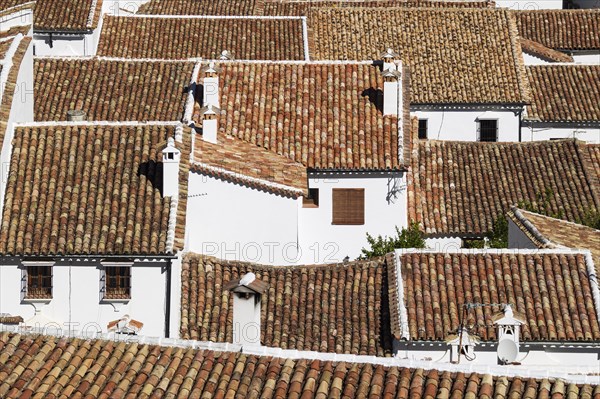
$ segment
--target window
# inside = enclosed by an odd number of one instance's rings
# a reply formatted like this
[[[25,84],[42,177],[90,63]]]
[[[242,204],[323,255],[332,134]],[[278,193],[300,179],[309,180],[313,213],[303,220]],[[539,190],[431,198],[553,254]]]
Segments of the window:
[[[421,139],[427,139],[428,137],[428,120],[426,119],[419,119],[418,130],[418,138]]]
[[[364,225],[364,189],[332,189],[332,208],[333,217],[332,224],[337,225]]]
[[[28,300],[47,300],[52,299],[52,275],[53,267],[47,262],[24,262],[23,274],[22,281],[23,279],[22,289],[23,299]]]
[[[131,297],[131,266],[110,266],[105,266],[101,278],[101,282],[102,300],[129,300]]]
[[[317,188],[312,188],[310,189],[309,190],[308,197],[304,197],[303,200],[303,207],[308,208],[318,208],[319,204],[319,189]]]
[[[497,142],[497,120],[493,120],[479,120],[479,140],[482,142]]]

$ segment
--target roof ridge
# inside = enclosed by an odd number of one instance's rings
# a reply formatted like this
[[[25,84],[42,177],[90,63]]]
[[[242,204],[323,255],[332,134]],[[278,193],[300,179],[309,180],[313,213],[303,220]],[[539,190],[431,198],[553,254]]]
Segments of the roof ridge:
[[[511,43],[512,54],[517,76],[518,75],[517,84],[521,93],[522,100],[530,103],[532,100],[532,96],[531,89],[526,70],[521,45],[519,41],[519,32],[515,15],[505,10],[505,18],[506,18],[509,30],[509,36]]]
[[[595,231],[600,233],[600,230],[596,229],[595,228],[578,223],[568,220],[561,219],[542,214],[524,209],[520,208],[517,206],[513,206],[511,209],[513,208],[521,213],[527,213],[544,218],[554,220],[559,222],[564,223],[578,227]],[[547,240],[550,241],[552,240]]]
[[[585,143],[575,139],[574,143],[576,150],[578,156],[582,165],[583,172],[587,181],[592,195],[594,199],[596,210],[600,212],[600,183],[599,174],[593,173],[593,163],[590,157],[590,153],[584,148],[586,145]]]

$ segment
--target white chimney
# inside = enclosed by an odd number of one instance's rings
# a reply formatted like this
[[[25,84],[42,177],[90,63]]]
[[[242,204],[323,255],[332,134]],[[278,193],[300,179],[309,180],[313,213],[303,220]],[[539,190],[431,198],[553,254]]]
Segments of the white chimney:
[[[446,343],[450,348],[450,363],[470,362],[476,359],[475,348],[480,341],[476,335],[470,333],[467,328],[461,326],[456,334],[448,336],[446,339]]]
[[[498,340],[498,346],[497,351],[499,363],[504,364],[512,363],[518,360],[517,359],[520,351],[520,327],[526,321],[515,315],[510,304],[507,304],[503,312],[494,317],[494,324],[496,324],[498,328],[497,336]]]
[[[207,67],[203,68],[202,72],[204,73],[203,84],[203,107],[210,106],[219,108],[219,76],[218,78],[219,69],[220,68],[216,67],[214,62],[211,62]]]
[[[232,281],[224,285],[224,289],[232,292],[233,296],[233,343],[241,345],[260,346],[261,326],[261,296],[268,289],[269,285],[257,279],[254,273],[247,273],[241,279]]]
[[[201,109],[202,121],[202,139],[211,143],[217,143],[218,127],[218,115],[220,114],[220,110],[218,108],[209,105]]]
[[[179,166],[181,153],[175,146],[175,142],[173,138],[169,137],[167,145],[162,151],[163,173],[163,197],[174,197],[178,196],[179,190]]]
[[[383,70],[382,75],[384,80],[383,97],[383,115],[392,115],[400,117],[402,116],[402,100],[401,81],[402,73],[394,69]]]
[[[383,67],[382,71],[384,72],[387,70],[398,70],[396,61],[399,61],[400,57],[399,55],[390,48],[389,48],[384,52],[380,55],[380,56],[383,61]]]

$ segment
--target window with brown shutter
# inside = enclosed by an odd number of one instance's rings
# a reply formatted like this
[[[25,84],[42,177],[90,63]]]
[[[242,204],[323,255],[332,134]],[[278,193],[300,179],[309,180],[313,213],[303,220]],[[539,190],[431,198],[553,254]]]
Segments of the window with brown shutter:
[[[333,212],[332,224],[337,225],[364,225],[364,189],[332,189],[332,214]]]
[[[131,267],[123,267],[114,266],[105,268],[105,287],[104,300],[126,300],[131,298]]]
[[[34,300],[43,299],[52,299],[52,266],[28,266],[25,268],[27,285],[26,286],[24,299],[30,299]]]

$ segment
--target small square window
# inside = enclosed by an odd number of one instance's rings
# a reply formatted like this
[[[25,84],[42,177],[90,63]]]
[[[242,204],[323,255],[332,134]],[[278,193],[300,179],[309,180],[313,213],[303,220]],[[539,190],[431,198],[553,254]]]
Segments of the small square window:
[[[428,120],[426,119],[419,119],[418,130],[418,138],[421,139],[427,139],[428,137]]]
[[[303,197],[303,207],[308,208],[318,208],[319,206],[319,189],[317,188],[310,188],[309,192],[307,197]]]
[[[131,267],[127,266],[105,266],[102,272],[101,278],[102,292],[102,300],[127,300],[131,299]]]
[[[479,141],[484,142],[497,142],[498,121],[494,119],[487,120],[479,120]]]
[[[34,263],[36,264],[26,264],[23,270],[23,282],[22,287],[23,299],[28,300],[48,300],[52,299],[52,277],[53,267],[46,264]]]

